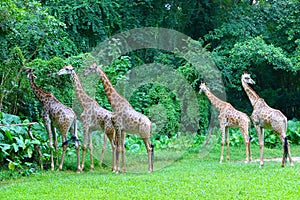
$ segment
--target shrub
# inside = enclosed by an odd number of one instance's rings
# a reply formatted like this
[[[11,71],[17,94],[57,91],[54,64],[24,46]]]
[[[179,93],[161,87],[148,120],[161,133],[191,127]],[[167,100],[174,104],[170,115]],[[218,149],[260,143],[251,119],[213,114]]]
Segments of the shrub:
[[[0,161],[1,165],[6,167],[10,170],[16,170],[26,172],[32,172],[39,162],[38,157],[35,151],[35,145],[39,145],[42,151],[43,150],[47,149],[47,135],[40,130],[44,128],[39,124],[34,124],[32,127],[32,133],[35,137],[35,139],[31,139],[28,134],[28,127],[25,125],[30,121],[26,120],[22,121],[18,116],[8,114],[0,112],[0,123],[5,126],[0,126]],[[11,126],[11,124],[24,124],[24,126]],[[44,154],[44,157],[47,158],[47,154]]]

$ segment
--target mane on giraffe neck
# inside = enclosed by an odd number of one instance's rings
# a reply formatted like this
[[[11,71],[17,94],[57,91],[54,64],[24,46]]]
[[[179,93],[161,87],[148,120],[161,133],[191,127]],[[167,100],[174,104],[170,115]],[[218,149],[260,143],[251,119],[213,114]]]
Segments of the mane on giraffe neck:
[[[247,83],[242,80],[242,85],[253,107],[256,103],[258,99],[259,100],[260,98],[258,94],[250,87],[248,83]]]
[[[58,101],[52,94],[43,90],[36,85],[34,81],[34,76],[33,74],[29,74],[29,76],[30,84],[36,97],[38,98],[40,102],[45,103],[45,100],[51,98],[56,101]]]
[[[129,102],[116,91],[106,74],[98,65],[97,67],[97,71],[100,78],[103,84],[105,92],[110,104],[112,107],[114,111],[119,107],[120,103],[125,103],[129,105],[127,106],[130,106]]]
[[[87,94],[83,88],[80,80],[76,72],[73,69],[71,76],[73,80],[74,84],[74,88],[76,93],[76,96],[78,100],[82,107],[85,107],[86,105],[90,105],[91,102],[94,102],[94,99],[93,99]]]
[[[223,110],[225,108],[224,104],[228,103],[224,101],[215,96],[208,88],[205,91],[206,96],[207,96],[210,101],[217,109],[219,111]]]

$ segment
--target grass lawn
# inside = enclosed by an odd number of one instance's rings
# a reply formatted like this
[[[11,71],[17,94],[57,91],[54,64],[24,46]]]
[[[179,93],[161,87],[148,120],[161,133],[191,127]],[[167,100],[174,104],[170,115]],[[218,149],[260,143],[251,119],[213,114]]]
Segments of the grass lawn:
[[[79,174],[75,173],[76,166],[71,170],[66,169],[62,172],[57,172],[45,171],[26,177],[11,180],[7,180],[0,182],[0,199],[114,199],[300,199],[300,163],[295,163],[295,168],[290,168],[288,163],[285,168],[281,168],[281,162],[265,162],[265,166],[260,169],[258,162],[246,164],[242,162],[245,156],[244,147],[231,147],[231,161],[218,164],[220,149],[218,144],[206,157],[201,158],[198,153],[188,153],[182,154],[181,158],[176,160],[171,157],[179,152],[172,152],[156,152],[155,163],[156,170],[152,173],[147,173],[147,163],[145,167],[141,167],[147,160],[146,154],[143,155],[144,160],[139,162],[140,157],[128,155],[127,161],[129,172],[125,174],[114,174],[110,172],[110,166],[105,168],[96,167],[94,171],[86,170]],[[282,151],[279,149],[265,149],[265,157],[280,157]],[[292,156],[300,156],[300,146],[292,146]],[[260,149],[256,146],[252,146],[253,158],[258,158]],[[75,161],[66,159],[66,165],[67,167],[70,163],[75,166]],[[144,170],[142,172],[133,172],[134,167]]]

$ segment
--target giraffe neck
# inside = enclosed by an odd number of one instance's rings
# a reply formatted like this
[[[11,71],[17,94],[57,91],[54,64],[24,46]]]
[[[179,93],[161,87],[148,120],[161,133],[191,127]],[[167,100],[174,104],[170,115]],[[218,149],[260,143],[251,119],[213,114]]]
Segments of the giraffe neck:
[[[253,107],[259,98],[260,98],[256,93],[248,84],[249,83],[247,83],[242,80],[242,85],[252,105]]]
[[[74,88],[76,93],[76,96],[79,102],[83,108],[85,108],[90,105],[91,105],[90,103],[94,101],[84,90],[82,86],[81,82],[76,72],[73,69],[71,76],[73,80],[74,84]]]
[[[44,105],[46,101],[50,96],[53,96],[50,93],[46,92],[40,88],[36,86],[35,81],[34,83],[34,78],[33,74],[29,74],[30,86],[31,84],[32,89],[36,96],[40,101],[40,103],[41,101]]]
[[[103,84],[105,92],[110,104],[112,107],[114,111],[118,110],[121,104],[124,106],[125,105],[130,106],[130,105],[127,100],[120,95],[115,89],[104,71],[99,67],[97,67],[97,71]]]
[[[205,93],[208,98],[210,101],[217,109],[219,111],[223,110],[225,107],[226,102],[225,102],[221,100],[212,93],[211,94],[210,90],[206,89],[208,90],[205,90]]]

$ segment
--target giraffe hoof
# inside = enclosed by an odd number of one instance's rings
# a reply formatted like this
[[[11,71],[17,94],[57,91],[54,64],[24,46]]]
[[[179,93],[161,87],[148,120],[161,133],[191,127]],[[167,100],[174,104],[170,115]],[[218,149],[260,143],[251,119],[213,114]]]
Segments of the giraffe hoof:
[[[294,168],[294,164],[290,164],[290,167],[293,168]]]
[[[263,168],[263,165],[260,165],[259,168]]]

